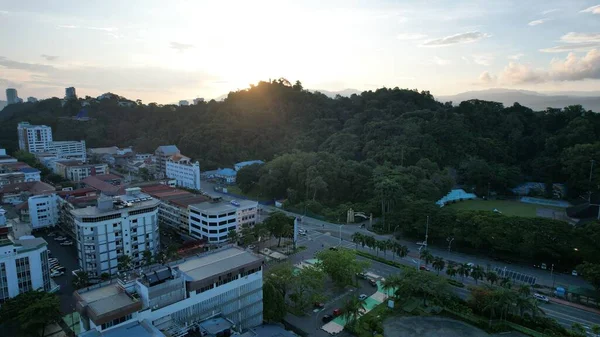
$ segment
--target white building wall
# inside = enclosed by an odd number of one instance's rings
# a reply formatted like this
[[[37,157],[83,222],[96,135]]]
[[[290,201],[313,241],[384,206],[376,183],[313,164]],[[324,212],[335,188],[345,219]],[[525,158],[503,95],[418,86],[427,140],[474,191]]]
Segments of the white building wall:
[[[18,127],[19,149],[27,151],[32,153],[39,152],[44,152],[48,151],[48,146],[51,141],[52,143],[52,131],[49,126],[41,125],[32,125],[28,123],[19,123],[17,129]]]
[[[85,162],[87,159],[86,144],[84,140],[80,141],[54,141],[49,143],[48,148],[48,152],[55,154],[59,158],[64,159],[68,159],[79,160]]]
[[[237,213],[237,220],[238,228],[244,225],[248,225],[252,226],[256,224],[257,220],[258,212],[258,202],[256,202],[251,205],[243,205],[238,208]]]
[[[166,177],[174,179],[177,181],[177,186],[183,187],[191,189],[200,190],[200,169],[198,161],[192,164],[181,164],[170,161],[166,161]]]
[[[59,214],[57,196],[55,193],[47,195],[41,195],[29,197],[28,202],[30,216],[30,220],[33,229],[43,228],[44,227],[55,226],[59,219]]]
[[[237,230],[237,211],[233,206],[228,208],[227,210],[216,213],[214,212],[205,212],[190,206],[189,213],[189,234],[194,237],[199,238],[206,238],[211,243],[222,243],[228,241],[228,232],[231,230]]]
[[[49,291],[49,282],[50,278],[49,273],[47,257],[47,245],[45,244],[39,248],[23,252],[19,252],[20,246],[10,245],[0,247],[0,303],[8,293],[8,298],[14,297],[20,294],[19,284],[19,280],[16,263],[17,259],[27,257],[29,260],[29,273],[31,281],[31,290],[42,289]],[[44,277],[48,282],[45,288]],[[45,261],[41,258],[45,256]]]

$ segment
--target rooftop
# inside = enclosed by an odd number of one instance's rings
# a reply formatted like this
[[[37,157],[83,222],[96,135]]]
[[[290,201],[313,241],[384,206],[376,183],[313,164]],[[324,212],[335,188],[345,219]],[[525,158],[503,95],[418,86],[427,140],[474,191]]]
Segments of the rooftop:
[[[125,291],[120,288],[117,283],[107,283],[77,290],[76,295],[80,303],[79,305],[87,307],[88,313],[97,318],[104,315],[108,315],[112,313],[121,311],[126,308],[138,303],[139,302],[131,298]]]
[[[163,146],[159,146],[157,149],[157,151],[159,151],[166,155],[173,155],[180,152],[176,145],[165,145]]]
[[[199,324],[202,329],[206,331],[210,335],[216,335],[221,332],[227,329],[231,329],[234,324],[228,320],[224,318],[220,317],[215,317],[202,322]]]
[[[208,212],[215,212],[213,213],[222,212],[235,211],[238,209],[233,205],[224,201],[215,202],[208,201],[196,204],[192,204],[189,206],[199,211]]]
[[[29,192],[33,194],[40,194],[50,192],[54,192],[56,188],[46,183],[38,181],[33,182],[27,182],[11,184],[5,185],[0,188],[0,194],[7,193],[12,193]]]
[[[19,169],[21,172],[28,173],[38,173],[41,171],[39,170],[34,168],[28,167],[22,167]]]
[[[225,176],[236,176],[236,171],[230,168],[226,168],[222,169],[218,169],[216,174],[222,175]]]
[[[146,320],[140,322],[136,321],[125,324],[117,328],[110,329],[104,332],[100,332],[94,329],[89,330],[79,335],[81,337],[121,337],[125,336],[140,337],[164,337],[165,335],[159,330]]]
[[[109,183],[101,179],[96,176],[89,176],[84,178],[81,182],[90,187],[94,189],[102,192],[108,195],[117,195],[123,192],[123,186],[116,186]]]
[[[110,147],[96,148],[88,148],[87,151],[94,154],[116,154],[119,149],[118,147],[114,146]]]
[[[16,249],[19,251],[23,251],[36,249],[47,245],[47,243],[44,239],[31,236],[24,236],[19,239],[14,240],[13,242],[14,246],[19,247],[21,247]]]
[[[176,264],[180,271],[186,275],[191,281],[200,281],[205,279],[243,266],[253,262],[258,262],[263,259],[253,254],[238,247],[230,246],[230,247],[220,250],[192,257],[180,263]]]
[[[124,212],[145,208],[157,206],[160,203],[159,200],[151,198],[151,197],[145,194],[140,193],[140,194],[135,196],[123,195],[119,196],[119,199],[123,200],[124,203],[130,202],[134,199],[139,199],[147,197],[151,199],[137,202],[132,202],[132,206],[124,207],[120,208],[112,207],[108,209],[104,210],[96,206],[89,206],[84,208],[74,209],[70,211],[74,216],[79,217],[93,216],[104,215],[111,213]]]

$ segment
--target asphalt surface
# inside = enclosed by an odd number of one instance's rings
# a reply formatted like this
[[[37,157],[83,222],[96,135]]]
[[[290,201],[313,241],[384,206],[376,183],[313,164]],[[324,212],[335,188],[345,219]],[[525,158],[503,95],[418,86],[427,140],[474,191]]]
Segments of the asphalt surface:
[[[542,303],[540,306],[547,316],[555,319],[564,326],[569,328],[576,322],[588,327],[595,325],[600,325],[600,315],[590,312],[564,305],[553,303]],[[308,229],[307,235],[299,238],[298,245],[307,247],[307,250],[292,256],[290,261],[297,263],[304,259],[311,258],[317,251],[333,246],[340,246],[339,232],[333,231],[323,231],[323,228],[311,229],[305,223],[303,228]],[[379,276],[386,277],[389,275],[398,274],[401,270],[395,267],[365,258],[357,257],[360,259],[367,260],[371,263],[368,271]],[[466,288],[452,287],[456,295],[465,300],[469,299],[470,291]],[[393,259],[396,261],[409,266],[416,266],[410,257],[402,259]],[[342,246],[351,249],[355,249],[356,245],[350,241],[342,240]],[[463,280],[457,279],[468,285],[475,285],[474,281],[468,277]],[[387,253],[387,258],[392,259],[391,254]],[[376,253],[373,251],[364,250],[372,254]],[[384,256],[381,252],[379,255]]]
[[[53,278],[54,282],[60,285],[60,289],[57,293],[60,299],[60,308],[64,316],[75,311],[75,301],[73,297],[74,288],[72,286],[72,280],[73,278],[72,271],[79,269],[77,258],[77,250],[75,246],[60,246],[59,241],[55,241],[53,237],[48,237],[48,232],[38,234],[48,242],[48,248],[51,252],[53,257],[58,259],[59,264],[66,268],[65,274],[61,276]]]

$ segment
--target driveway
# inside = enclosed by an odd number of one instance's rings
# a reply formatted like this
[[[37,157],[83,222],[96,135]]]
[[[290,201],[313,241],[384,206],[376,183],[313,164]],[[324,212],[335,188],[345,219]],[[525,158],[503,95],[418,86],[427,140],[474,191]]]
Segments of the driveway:
[[[384,324],[384,337],[475,337],[488,337],[490,335],[484,331],[460,321],[453,320],[448,318],[440,317],[425,317],[416,316],[412,317],[396,317],[385,319]]]

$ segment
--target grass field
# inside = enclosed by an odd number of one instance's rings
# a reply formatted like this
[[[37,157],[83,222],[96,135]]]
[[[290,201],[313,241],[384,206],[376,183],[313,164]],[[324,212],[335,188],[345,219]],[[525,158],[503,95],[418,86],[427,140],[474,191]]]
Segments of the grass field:
[[[450,204],[445,207],[455,208],[453,209],[474,210],[492,211],[495,209],[499,210],[503,214],[511,216],[532,217],[537,217],[536,210],[539,208],[561,210],[565,209],[554,207],[523,203],[518,201],[500,200],[485,200],[477,199],[475,200],[467,200],[454,204]]]

